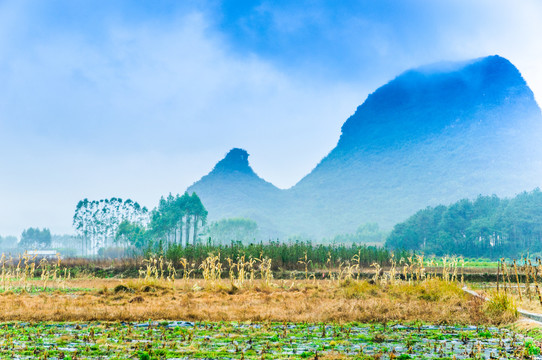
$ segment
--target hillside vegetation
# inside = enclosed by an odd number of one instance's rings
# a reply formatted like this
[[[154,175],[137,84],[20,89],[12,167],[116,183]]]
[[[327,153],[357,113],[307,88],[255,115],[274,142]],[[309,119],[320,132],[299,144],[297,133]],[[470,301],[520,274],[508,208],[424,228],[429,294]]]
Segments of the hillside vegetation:
[[[281,190],[259,177],[248,164],[248,152],[242,149],[233,149],[206,175],[187,190],[198,193],[209,212],[209,221],[239,217],[251,219],[258,223],[262,240],[300,235],[317,239],[331,238],[340,233],[353,233],[363,223],[378,223],[385,232],[421,208],[451,203],[463,198],[473,198],[480,194],[485,195],[511,196],[542,185],[542,148],[538,145],[542,134],[542,115],[531,91],[515,66],[501,56],[492,56],[467,62],[439,64],[407,71],[372,93],[344,124],[337,146],[305,177],[290,189]]]
[[[511,199],[502,199],[496,196],[480,196],[473,201],[466,199],[461,200],[448,206],[429,207],[419,211],[404,222],[396,225],[385,243],[390,247],[422,251],[428,254],[444,255],[449,254],[471,256],[482,256],[495,258],[504,256],[514,257],[542,252],[542,191],[538,188],[531,192],[524,192]]]

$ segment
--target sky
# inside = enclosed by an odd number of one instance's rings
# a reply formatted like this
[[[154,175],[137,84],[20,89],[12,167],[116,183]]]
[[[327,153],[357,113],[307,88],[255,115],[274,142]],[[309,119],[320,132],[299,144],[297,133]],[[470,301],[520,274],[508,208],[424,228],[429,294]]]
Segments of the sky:
[[[497,54],[509,59],[520,70],[540,105],[542,97],[542,2],[538,0],[473,0],[243,1],[164,1],[0,0],[0,235],[19,235],[26,227],[46,227],[56,234],[73,233],[72,218],[77,202],[82,199],[130,198],[152,209],[162,195],[181,193],[206,173],[234,146],[248,150],[254,171],[280,188],[291,187],[310,171],[337,144],[341,126],[370,93],[405,70],[433,62],[463,60]]]

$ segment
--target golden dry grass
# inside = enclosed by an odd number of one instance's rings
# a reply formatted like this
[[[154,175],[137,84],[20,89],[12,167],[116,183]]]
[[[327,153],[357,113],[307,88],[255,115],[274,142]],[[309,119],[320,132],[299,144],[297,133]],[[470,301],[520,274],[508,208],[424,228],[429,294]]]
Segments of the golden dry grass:
[[[36,294],[28,293],[19,294],[8,292],[0,295],[0,321],[144,321],[149,320],[244,321],[314,322],[351,322],[421,321],[442,324],[485,324],[497,322],[484,313],[481,300],[465,295],[457,285],[439,280],[428,280],[419,284],[373,285],[365,281],[349,281],[340,283],[322,280],[314,281],[285,281],[275,280],[271,286],[266,286],[264,282],[258,281],[241,289],[234,287],[226,280],[219,281],[205,290],[203,281],[191,280],[187,282],[177,279],[174,284],[166,281],[147,282],[142,280],[94,279],[76,279],[63,282],[66,288],[92,288],[90,291],[57,292]]]
[[[522,288],[522,297],[520,298],[518,293],[517,286],[513,285],[513,286],[508,287],[506,293],[502,285],[500,289],[499,294],[505,294],[509,295],[517,306],[519,308],[526,311],[536,313],[542,313],[542,302],[541,298],[537,294],[536,290],[531,284],[530,294],[526,294],[525,288]],[[496,293],[496,289],[495,284],[491,283],[485,285],[490,287],[482,288],[474,286],[473,287],[481,296],[488,297],[492,297]]]

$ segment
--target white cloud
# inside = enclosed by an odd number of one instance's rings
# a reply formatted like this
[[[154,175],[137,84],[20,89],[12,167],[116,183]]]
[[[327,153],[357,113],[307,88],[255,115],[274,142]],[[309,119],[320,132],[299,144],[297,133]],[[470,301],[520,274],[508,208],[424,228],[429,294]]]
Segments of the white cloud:
[[[250,154],[254,169],[264,178],[282,187],[291,186],[309,171],[335,145],[343,122],[365,98],[366,94],[407,68],[435,61],[463,59],[497,53],[510,59],[522,72],[541,104],[542,94],[542,41],[542,3],[536,0],[516,2],[502,0],[444,2],[422,1],[408,3],[412,18],[401,18],[401,14],[386,9],[376,14],[350,14],[348,18],[329,21],[323,8],[305,12],[313,26],[322,26],[330,44],[336,41],[343,43],[327,58],[346,59],[343,66],[351,66],[333,78],[325,66],[342,66],[340,61],[311,67],[311,53],[297,63],[298,67],[282,66],[289,58],[278,61],[267,59],[256,53],[235,51],[230,38],[219,32],[208,13],[192,12],[160,19],[129,21],[119,16],[105,19],[87,28],[75,26],[54,27],[54,19],[47,21],[35,2],[5,1],[0,3],[0,116],[0,167],[5,175],[0,178],[0,234],[18,234],[27,226],[50,226],[53,232],[69,232],[74,205],[80,198],[130,197],[152,207],[163,193],[181,192],[205,173],[232,147],[245,147]],[[271,11],[284,17],[273,21],[284,30],[283,36],[302,28],[307,16]]]
[[[53,232],[69,232],[73,208],[79,199],[117,196],[133,198],[152,208],[162,193],[181,192],[209,170],[232,147],[245,147],[252,155],[255,170],[268,180],[282,186],[291,186],[310,170],[335,144],[343,121],[362,99],[363,91],[341,84],[327,84],[294,79],[256,55],[240,56],[230,52],[219,35],[210,29],[200,13],[192,13],[167,24],[144,24],[132,25],[116,23],[108,28],[104,39],[94,39],[80,33],[58,33],[42,38],[26,38],[25,47],[4,46],[0,76],[5,80],[0,92],[1,149],[7,156],[0,158],[0,165],[9,176],[0,180],[0,196],[6,204],[0,207],[0,233],[20,233],[26,226],[50,226]]]
[[[542,44],[539,40],[542,36],[542,2],[535,0],[512,1],[508,0],[486,0],[474,3],[466,0],[453,2],[439,11],[439,21],[443,21],[439,42],[436,53],[440,53],[444,56],[465,58],[498,54],[510,60],[520,71],[533,91],[538,103],[542,105],[542,68],[540,61],[542,57]]]

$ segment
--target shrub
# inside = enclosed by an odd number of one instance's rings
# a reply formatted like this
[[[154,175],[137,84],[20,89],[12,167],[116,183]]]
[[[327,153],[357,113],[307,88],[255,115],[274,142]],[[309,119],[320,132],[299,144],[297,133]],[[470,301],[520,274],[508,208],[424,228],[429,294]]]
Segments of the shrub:
[[[505,293],[499,292],[501,293],[494,293],[487,302],[483,305],[483,310],[486,315],[491,318],[494,323],[499,324],[512,322],[518,318],[518,311],[515,302],[512,297]]]
[[[364,280],[360,281],[348,280],[341,281],[340,285],[343,290],[344,295],[347,299],[358,298],[365,298],[368,294],[373,296],[377,295],[378,291],[378,287]]]

